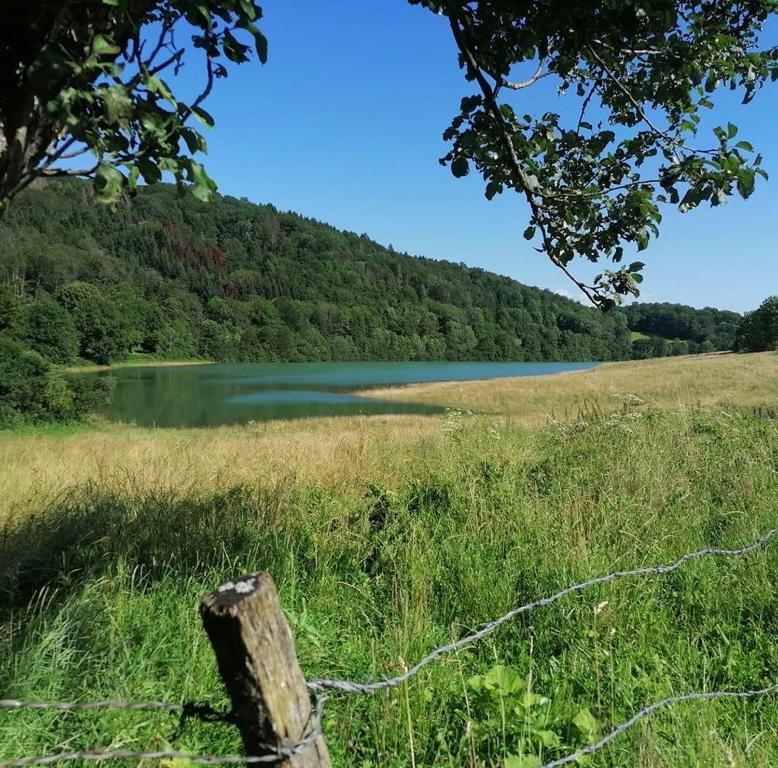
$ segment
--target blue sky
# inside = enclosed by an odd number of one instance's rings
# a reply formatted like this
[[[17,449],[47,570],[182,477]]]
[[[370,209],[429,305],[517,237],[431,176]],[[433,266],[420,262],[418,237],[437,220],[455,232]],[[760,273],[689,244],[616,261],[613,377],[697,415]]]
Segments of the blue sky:
[[[436,161],[447,149],[440,135],[456,112],[460,98],[473,90],[459,71],[447,21],[401,0],[265,0],[263,28],[269,39],[269,62],[233,67],[229,79],[219,82],[206,106],[216,119],[216,126],[208,135],[207,167],[223,193],[292,210],[370,237],[401,251],[485,268],[531,284],[574,295],[574,286],[520,236],[527,223],[527,207],[516,195],[506,194],[487,202],[477,173],[459,181]],[[641,258],[647,263],[642,299],[714,306],[742,311],[755,307],[766,295],[778,292],[778,131],[778,84],[765,90],[747,107],[728,97],[713,115],[716,124],[731,120],[740,126],[739,138],[750,140],[763,154],[771,180],[760,184],[750,201],[730,200],[725,206],[682,215],[667,208],[661,236]],[[561,109],[560,101],[551,85],[522,91],[519,98],[526,111]],[[594,274],[589,264],[577,264],[577,271],[586,277]]]

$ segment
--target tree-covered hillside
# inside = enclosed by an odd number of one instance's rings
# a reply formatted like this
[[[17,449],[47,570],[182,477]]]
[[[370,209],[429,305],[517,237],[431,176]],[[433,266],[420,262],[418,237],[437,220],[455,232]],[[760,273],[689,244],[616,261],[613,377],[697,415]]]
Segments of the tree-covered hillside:
[[[684,305],[669,303],[634,303],[620,310],[626,314],[630,330],[647,338],[636,338],[633,342],[632,356],[637,358],[660,356],[690,354],[732,349],[735,344],[736,331],[742,318],[738,313],[707,307],[699,309]]]
[[[413,257],[380,246],[364,235],[341,232],[317,221],[223,196],[206,205],[169,187],[143,188],[135,198],[111,208],[95,203],[89,185],[68,180],[29,190],[9,212],[0,229],[0,329],[55,363],[67,363],[77,356],[98,362],[113,362],[134,349],[171,357],[206,357],[222,360],[544,360],[625,359],[633,354],[627,313],[603,313],[551,293],[463,265]]]

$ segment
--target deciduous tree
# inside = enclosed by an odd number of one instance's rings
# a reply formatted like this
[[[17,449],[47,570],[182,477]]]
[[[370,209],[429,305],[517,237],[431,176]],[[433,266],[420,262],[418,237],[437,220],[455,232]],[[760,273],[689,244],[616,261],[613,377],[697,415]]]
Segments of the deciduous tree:
[[[461,100],[460,111],[444,135],[452,147],[442,160],[458,178],[475,168],[484,178],[488,198],[512,189],[527,201],[531,217],[524,232],[595,303],[608,308],[622,295],[638,293],[643,262],[622,263],[627,249],[644,250],[659,231],[662,204],[688,211],[705,202],[718,206],[733,194],[750,197],[758,177],[765,176],[759,155],[731,121],[710,131],[702,131],[703,117],[722,88],[738,91],[747,104],[767,80],[778,78],[778,49],[762,40],[765,23],[778,11],[777,0],[575,0],[410,0],[446,17],[458,49],[460,66],[475,89]],[[521,108],[521,91],[553,81],[560,99],[550,99],[548,112],[536,113]],[[590,284],[574,277],[570,269],[575,258],[614,263]]]
[[[207,149],[197,123],[209,126],[214,122],[202,105],[217,80],[228,76],[227,64],[248,62],[253,48],[262,62],[266,60],[266,41],[257,24],[262,12],[254,0],[5,0],[0,35],[0,216],[12,198],[37,177],[73,175],[93,178],[102,199],[113,200],[122,188],[133,188],[140,179],[153,184],[167,171],[204,200],[215,187],[194,155]],[[202,90],[192,98],[185,98],[168,79],[186,65],[202,68]]]

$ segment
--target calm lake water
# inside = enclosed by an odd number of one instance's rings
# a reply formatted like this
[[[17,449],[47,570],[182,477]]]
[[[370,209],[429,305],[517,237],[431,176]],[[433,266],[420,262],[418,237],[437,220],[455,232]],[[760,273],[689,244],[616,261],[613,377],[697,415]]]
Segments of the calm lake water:
[[[116,391],[106,414],[109,418],[145,426],[179,427],[220,425],[262,420],[361,414],[434,413],[442,411],[439,407],[410,403],[394,403],[375,398],[350,394],[354,390],[421,382],[473,380],[515,376],[535,376],[594,367],[597,363],[398,362],[379,363],[355,363],[212,364],[187,366],[122,368],[95,375],[110,375],[116,379]]]

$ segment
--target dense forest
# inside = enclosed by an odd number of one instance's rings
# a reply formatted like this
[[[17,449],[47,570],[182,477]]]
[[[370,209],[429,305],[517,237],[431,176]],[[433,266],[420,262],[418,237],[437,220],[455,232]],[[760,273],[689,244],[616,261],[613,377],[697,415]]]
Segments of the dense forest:
[[[744,315],[737,329],[735,344],[735,350],[743,352],[758,352],[772,350],[778,350],[778,296],[771,296],[764,300],[757,309]]]
[[[707,307],[699,309],[684,305],[667,303],[634,303],[618,310],[626,315],[629,328],[633,332],[632,359],[661,356],[692,354],[732,349],[735,343],[736,334],[742,318],[738,313]]]
[[[555,294],[464,265],[409,256],[381,246],[364,236],[340,231],[312,219],[224,196],[206,205],[167,186],[142,189],[135,198],[110,208],[95,204],[88,184],[54,181],[31,190],[11,208],[0,229],[0,330],[55,363],[69,363],[78,357],[103,364],[120,359],[133,350],[174,357],[261,361],[346,360],[612,360],[640,356],[731,348],[737,314],[647,305],[605,314]],[[684,343],[663,342],[650,349],[630,331]]]

